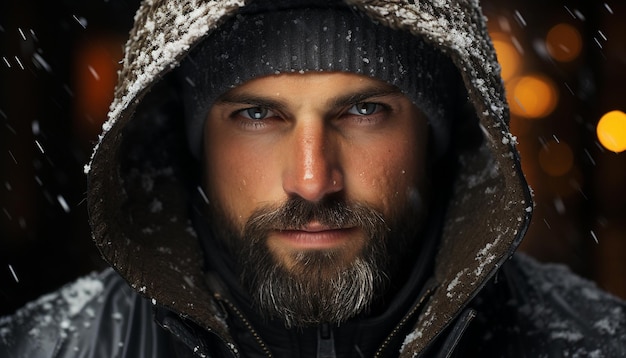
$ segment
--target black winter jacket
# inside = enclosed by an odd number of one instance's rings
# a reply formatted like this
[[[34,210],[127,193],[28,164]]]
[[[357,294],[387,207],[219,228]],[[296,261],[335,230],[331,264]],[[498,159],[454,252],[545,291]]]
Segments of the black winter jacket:
[[[480,293],[454,321],[450,328],[444,330],[428,348],[416,356],[427,357],[621,357],[626,356],[626,304],[599,289],[591,282],[574,275],[565,266],[541,264],[526,256],[517,254],[507,263],[497,278],[489,282]],[[189,320],[159,306],[130,288],[118,274],[110,269],[83,278],[29,304],[14,315],[0,320],[0,356],[7,358],[28,357],[32,358],[107,357],[133,358],[198,357],[238,357],[238,350],[215,332],[205,331]],[[393,350],[382,350],[380,357],[393,357],[399,354],[395,346]],[[357,348],[344,357],[361,357]],[[295,353],[276,357],[306,357]],[[334,343],[339,346],[347,343],[338,340]],[[259,353],[258,357],[268,357],[267,353]],[[259,332],[262,337],[265,332],[262,327]],[[221,312],[226,308],[220,307],[216,312]]]

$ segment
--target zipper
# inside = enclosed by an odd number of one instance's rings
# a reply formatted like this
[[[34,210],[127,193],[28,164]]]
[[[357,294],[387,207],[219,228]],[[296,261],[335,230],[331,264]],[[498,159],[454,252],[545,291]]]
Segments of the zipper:
[[[250,332],[261,349],[268,358],[274,357],[268,347],[257,332],[243,314],[231,301],[217,293],[215,293],[214,296],[218,301],[225,303],[236,316],[243,322],[246,327]],[[235,347],[229,347],[234,352],[236,356],[239,356],[239,353],[235,351]]]
[[[318,328],[317,336],[318,336],[317,358],[336,358],[335,345],[333,331],[329,323],[322,323]]]
[[[388,347],[391,342],[399,333],[404,327],[407,323],[415,314],[419,310],[420,310],[425,302],[431,295],[434,291],[434,287],[430,287],[424,292],[419,301],[403,318],[383,342],[374,355],[375,358],[384,357],[383,353]]]

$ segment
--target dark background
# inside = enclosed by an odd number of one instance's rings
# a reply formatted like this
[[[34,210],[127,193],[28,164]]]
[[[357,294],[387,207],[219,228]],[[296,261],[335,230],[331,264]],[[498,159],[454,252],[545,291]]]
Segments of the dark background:
[[[82,167],[88,162],[110,102],[123,47],[138,1],[134,0],[67,0],[63,1],[5,0],[0,5],[0,316],[5,314],[79,276],[104,266],[90,239],[85,202],[86,182]],[[554,86],[556,106],[551,112],[530,120],[523,110],[512,117],[511,129],[518,138],[524,170],[535,193],[536,209],[529,233],[521,249],[541,260],[563,263],[616,295],[626,298],[626,153],[617,154],[603,148],[595,135],[596,124],[603,114],[612,110],[626,111],[626,5],[622,0],[602,1],[491,0],[482,2],[490,30],[497,40],[499,55],[509,46],[522,61],[516,72],[505,82],[512,95],[510,102],[528,105],[511,90],[519,78],[540,73]],[[570,54],[575,52],[568,37],[558,40],[545,40],[551,29],[562,22],[580,33],[582,47],[579,53],[568,61],[554,59],[548,48]],[[512,69],[514,64],[502,56],[504,70]]]

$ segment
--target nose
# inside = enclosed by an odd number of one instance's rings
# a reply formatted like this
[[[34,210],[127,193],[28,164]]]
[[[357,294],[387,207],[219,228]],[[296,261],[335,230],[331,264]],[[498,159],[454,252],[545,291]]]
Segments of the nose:
[[[286,149],[287,162],[283,174],[283,190],[290,196],[295,195],[312,202],[318,202],[328,195],[342,191],[344,187],[344,181],[340,155],[337,151],[338,147],[333,137],[320,121],[316,121],[317,123],[298,126],[294,129]]]

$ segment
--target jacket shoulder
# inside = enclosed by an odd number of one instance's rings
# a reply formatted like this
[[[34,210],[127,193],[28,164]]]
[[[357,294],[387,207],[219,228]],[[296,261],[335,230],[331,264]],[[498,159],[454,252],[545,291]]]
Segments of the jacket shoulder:
[[[575,274],[563,264],[545,264],[523,254],[515,254],[509,266],[507,276],[513,299],[520,333],[526,336],[522,341],[532,342],[541,354],[552,351],[560,351],[559,355],[567,353],[571,356],[601,356],[605,357],[626,356],[626,302],[602,290],[593,282]]]
[[[73,357],[79,355],[83,357],[105,357],[120,356],[118,350],[127,349],[124,345],[124,336],[130,321],[128,316],[148,316],[144,321],[149,323],[143,325],[149,327],[152,322],[150,305],[140,298],[111,268],[104,271],[83,276],[53,292],[45,295],[27,304],[12,315],[0,318],[0,356],[9,358],[16,357]]]

